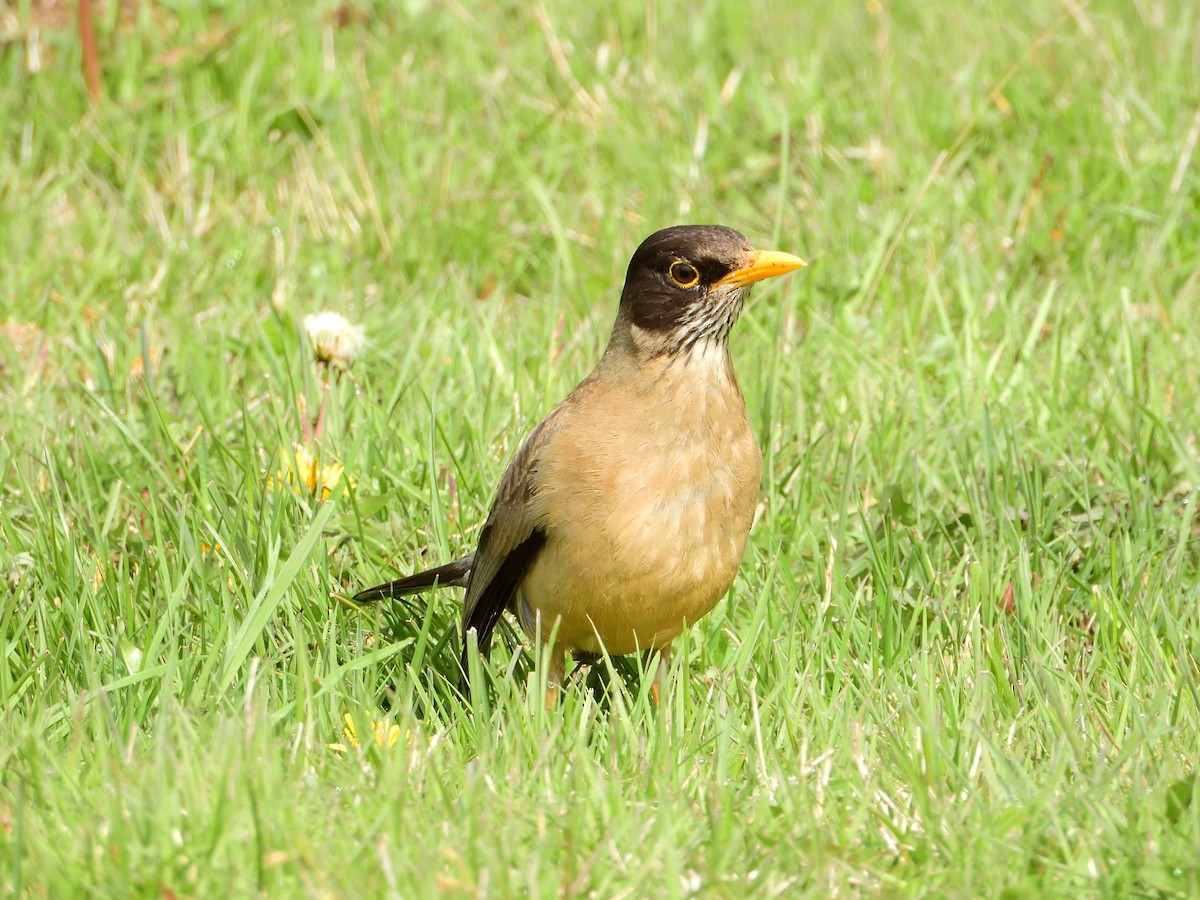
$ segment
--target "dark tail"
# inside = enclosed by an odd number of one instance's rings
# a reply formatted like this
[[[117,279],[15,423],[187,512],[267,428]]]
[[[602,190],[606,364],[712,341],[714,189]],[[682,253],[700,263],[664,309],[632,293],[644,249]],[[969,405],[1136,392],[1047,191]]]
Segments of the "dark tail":
[[[446,586],[465,587],[474,562],[474,553],[443,565],[393,581],[366,589],[354,595],[353,600],[360,602],[369,602],[387,598],[399,597],[419,592],[435,586]]]

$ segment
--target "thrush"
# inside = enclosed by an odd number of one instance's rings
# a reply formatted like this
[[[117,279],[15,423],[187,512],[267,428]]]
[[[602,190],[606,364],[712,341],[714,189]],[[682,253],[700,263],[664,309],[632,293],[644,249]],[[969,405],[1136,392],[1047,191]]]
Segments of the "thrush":
[[[656,702],[673,640],[713,609],[731,586],[745,550],[758,498],[762,461],[731,359],[729,337],[752,284],[806,265],[790,253],[753,249],[743,234],[718,224],[668,227],[649,236],[632,256],[608,346],[596,367],[524,440],[504,474],[474,552],[446,564],[357,593],[360,602],[407,595],[439,585],[464,587],[462,672],[467,673],[470,631],[483,654],[504,612],[510,611],[530,639],[551,644],[547,681],[552,690],[564,681],[566,652],[576,656],[658,654],[652,690]]]

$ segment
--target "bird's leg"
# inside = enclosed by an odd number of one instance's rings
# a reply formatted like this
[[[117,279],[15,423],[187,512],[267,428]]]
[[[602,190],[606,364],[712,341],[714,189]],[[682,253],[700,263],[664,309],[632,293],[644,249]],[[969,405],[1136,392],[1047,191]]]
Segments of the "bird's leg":
[[[653,658],[656,663],[651,685],[651,696],[656,707],[661,707],[661,690],[667,676],[671,652],[671,648],[669,644],[655,650],[647,650],[644,659],[645,664],[647,668]]]
[[[545,705],[547,712],[552,711],[556,708],[559,694],[565,678],[565,650],[560,646],[556,645],[551,648],[549,656],[549,667],[547,672]]]

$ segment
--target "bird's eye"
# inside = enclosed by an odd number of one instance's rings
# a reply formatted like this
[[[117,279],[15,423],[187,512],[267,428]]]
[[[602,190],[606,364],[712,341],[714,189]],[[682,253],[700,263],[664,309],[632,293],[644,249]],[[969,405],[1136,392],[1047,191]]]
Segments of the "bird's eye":
[[[669,271],[670,276],[677,286],[684,288],[689,288],[695,286],[699,280],[699,273],[693,266],[685,262],[678,261],[671,264]]]

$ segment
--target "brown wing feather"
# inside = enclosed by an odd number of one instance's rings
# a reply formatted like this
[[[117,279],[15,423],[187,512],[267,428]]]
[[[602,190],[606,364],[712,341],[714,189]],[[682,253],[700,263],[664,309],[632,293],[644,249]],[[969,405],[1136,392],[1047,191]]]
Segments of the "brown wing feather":
[[[469,630],[475,629],[479,648],[484,651],[488,648],[492,633],[505,609],[511,608],[517,590],[528,568],[545,542],[546,537],[532,502],[538,488],[538,458],[550,437],[555,433],[563,406],[561,404],[534,429],[518,450],[501,480],[490,514],[481,534],[470,577],[467,583],[463,614],[464,654],[463,663],[465,672],[465,636]]]

